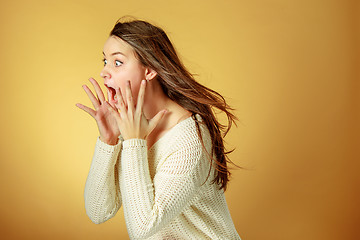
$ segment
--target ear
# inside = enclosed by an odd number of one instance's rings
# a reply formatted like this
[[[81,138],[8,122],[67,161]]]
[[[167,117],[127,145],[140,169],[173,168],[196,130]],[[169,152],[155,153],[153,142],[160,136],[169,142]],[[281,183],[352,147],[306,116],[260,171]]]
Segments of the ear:
[[[153,79],[157,76],[157,72],[154,70],[150,68],[146,68],[145,71],[145,79],[149,81],[151,81]]]

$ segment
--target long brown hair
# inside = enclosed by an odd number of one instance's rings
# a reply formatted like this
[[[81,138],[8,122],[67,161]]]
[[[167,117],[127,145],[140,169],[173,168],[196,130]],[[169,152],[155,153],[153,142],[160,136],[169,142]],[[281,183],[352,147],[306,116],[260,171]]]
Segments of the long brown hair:
[[[149,67],[157,72],[157,78],[165,94],[171,99],[192,113],[197,127],[197,132],[200,137],[202,145],[205,148],[200,130],[199,123],[194,116],[199,113],[210,133],[212,144],[212,154],[210,154],[211,164],[216,170],[215,177],[211,183],[217,183],[220,189],[226,189],[230,174],[227,164],[230,161],[227,155],[233,151],[225,151],[223,139],[230,129],[233,122],[236,126],[237,117],[230,112],[233,110],[219,93],[204,86],[197,82],[194,77],[185,67],[179,58],[174,47],[165,32],[160,28],[145,21],[133,19],[127,20],[119,19],[110,33],[110,36],[115,36],[120,38],[129,44],[133,49],[137,58],[144,66]],[[228,121],[227,125],[221,124],[217,119],[214,113],[214,107],[226,114]]]

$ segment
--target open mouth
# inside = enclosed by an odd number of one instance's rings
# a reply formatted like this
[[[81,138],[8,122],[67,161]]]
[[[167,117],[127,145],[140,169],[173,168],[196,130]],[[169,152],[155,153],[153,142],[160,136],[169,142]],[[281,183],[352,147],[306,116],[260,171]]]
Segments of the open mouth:
[[[116,90],[113,88],[105,84],[106,87],[108,91],[108,101],[113,103],[117,103]]]

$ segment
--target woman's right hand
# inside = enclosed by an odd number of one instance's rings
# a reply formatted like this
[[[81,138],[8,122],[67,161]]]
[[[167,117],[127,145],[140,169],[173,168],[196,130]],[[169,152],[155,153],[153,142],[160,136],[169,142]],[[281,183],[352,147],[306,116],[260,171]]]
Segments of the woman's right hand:
[[[97,97],[93,93],[86,85],[83,85],[84,90],[90,99],[95,109],[95,110],[79,103],[75,105],[92,116],[96,120],[100,135],[100,140],[110,145],[116,145],[119,137],[120,133],[116,120],[113,114],[109,111],[108,107],[104,104],[106,101],[105,97],[99,85],[95,79],[91,78],[90,77],[90,81],[94,87]],[[117,110],[113,103],[108,103],[114,108],[116,112]],[[109,93],[108,98],[109,100]]]

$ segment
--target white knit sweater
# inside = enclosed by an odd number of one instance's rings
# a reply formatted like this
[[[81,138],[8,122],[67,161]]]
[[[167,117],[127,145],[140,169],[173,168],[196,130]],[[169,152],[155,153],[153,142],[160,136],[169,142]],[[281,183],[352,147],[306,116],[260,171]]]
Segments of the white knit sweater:
[[[146,140],[138,139],[123,140],[120,136],[118,144],[114,146],[108,145],[98,139],[96,144],[95,151],[88,176],[86,181],[84,195],[86,212],[93,223],[100,224],[113,217],[121,206],[123,206],[128,233],[131,239],[240,239],[229,212],[223,191],[218,189],[217,185],[211,183],[214,177],[214,170],[206,181],[210,165],[207,154],[203,149],[197,133],[195,120],[190,117],[180,122],[167,132],[148,150]],[[211,152],[211,139],[206,126],[200,125],[207,152]],[[196,115],[197,120],[201,121],[200,115]]]

